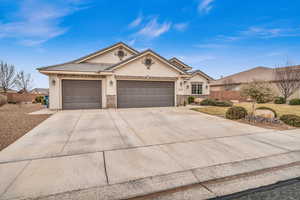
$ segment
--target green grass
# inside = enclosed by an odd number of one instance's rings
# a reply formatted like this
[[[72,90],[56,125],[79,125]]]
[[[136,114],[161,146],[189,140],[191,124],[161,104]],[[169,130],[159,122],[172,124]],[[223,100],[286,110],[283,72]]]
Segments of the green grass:
[[[277,113],[279,117],[282,115],[286,114],[290,114],[299,115],[300,117],[300,106],[293,106],[285,104],[273,104],[270,103],[266,104],[256,104],[256,107],[265,106],[274,109]],[[201,107],[193,108],[191,109],[197,111],[212,115],[220,116],[225,117],[225,114],[228,108],[229,107],[220,107],[212,106],[209,106],[205,107]],[[248,112],[251,112],[251,103],[236,103],[233,105],[237,106],[241,106],[247,109]]]

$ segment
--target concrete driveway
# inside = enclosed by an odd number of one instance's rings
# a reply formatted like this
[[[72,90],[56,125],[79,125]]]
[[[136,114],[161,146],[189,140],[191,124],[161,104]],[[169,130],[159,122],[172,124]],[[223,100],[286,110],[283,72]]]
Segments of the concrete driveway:
[[[286,133],[273,131],[203,114],[183,108],[145,108],[143,109],[94,110],[61,111],[55,114],[13,144],[0,152],[0,199],[31,198],[41,197],[49,199],[53,195],[67,195],[71,199],[83,197],[87,199],[114,199],[132,197],[174,187],[196,183],[216,176],[216,171],[208,173],[200,170],[210,167],[225,165],[231,163],[243,162],[277,156],[282,156],[292,153],[284,160],[286,163],[275,162],[267,163],[271,167],[287,163],[291,160],[300,159],[297,153],[300,148],[300,130],[289,131]],[[211,191],[204,188],[200,191],[204,198],[212,197],[216,195]],[[255,167],[263,168],[261,164]]]

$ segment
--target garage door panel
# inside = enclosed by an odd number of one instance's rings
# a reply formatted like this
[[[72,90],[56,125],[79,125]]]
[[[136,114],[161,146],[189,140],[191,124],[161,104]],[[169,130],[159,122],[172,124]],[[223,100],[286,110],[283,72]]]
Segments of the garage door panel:
[[[63,105],[63,109],[96,109],[101,108],[101,81],[99,80],[64,80],[62,81]]]
[[[168,82],[156,81],[158,82],[150,81],[117,81],[117,90],[118,108],[122,108],[145,107],[157,107],[174,106],[174,82]]]

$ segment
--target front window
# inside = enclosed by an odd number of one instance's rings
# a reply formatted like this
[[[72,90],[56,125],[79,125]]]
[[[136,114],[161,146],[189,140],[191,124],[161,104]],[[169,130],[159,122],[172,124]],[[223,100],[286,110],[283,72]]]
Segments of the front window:
[[[203,94],[203,92],[202,83],[192,83],[192,89],[191,87],[192,93],[192,94],[199,95]]]

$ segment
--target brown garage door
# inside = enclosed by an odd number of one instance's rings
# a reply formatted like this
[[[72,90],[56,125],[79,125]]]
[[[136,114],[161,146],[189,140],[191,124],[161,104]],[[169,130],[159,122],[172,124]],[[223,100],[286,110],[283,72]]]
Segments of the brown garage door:
[[[62,101],[63,101],[62,105],[63,109],[97,109],[101,108],[101,81],[97,80],[62,80]]]
[[[149,107],[159,107],[174,106],[174,82],[149,81],[117,81],[117,104],[118,108],[128,108]]]

